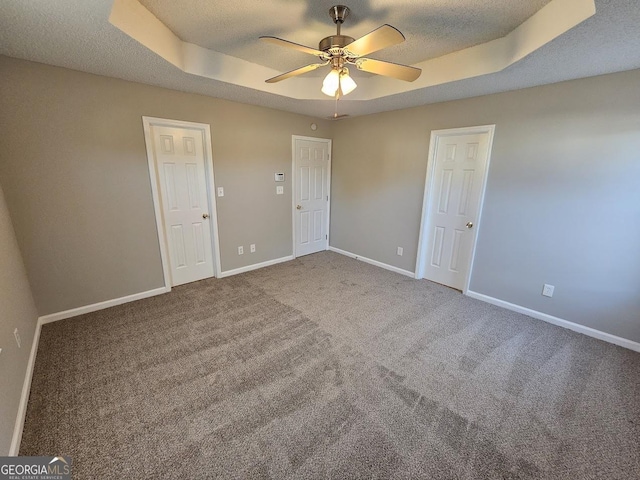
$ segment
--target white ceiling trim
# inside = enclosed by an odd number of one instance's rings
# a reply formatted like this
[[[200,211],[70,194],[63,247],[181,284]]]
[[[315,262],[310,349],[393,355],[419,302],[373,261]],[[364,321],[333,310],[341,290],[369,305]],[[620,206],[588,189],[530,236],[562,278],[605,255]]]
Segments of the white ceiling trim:
[[[498,72],[519,61],[592,16],[596,13],[595,0],[553,0],[506,36],[440,57],[424,61],[414,65],[424,70],[421,77],[414,82],[408,83],[382,77],[366,78],[366,88],[360,88],[349,96],[349,100],[371,100]],[[275,84],[268,84],[263,81],[282,72],[227,55],[181,40],[163,23],[136,0],[114,0],[109,20],[111,24],[170,63],[187,73],[294,99],[305,100],[326,100],[319,87],[319,78],[296,78]]]
[[[280,74],[281,72],[228,55],[223,54],[188,42],[184,42],[146,8],[136,0],[115,0],[108,20],[111,24],[168,62],[187,73],[292,98],[323,100],[327,98],[317,89],[318,79],[297,79],[305,82],[295,82],[288,85],[283,83],[274,85],[266,84],[264,80]]]
[[[516,63],[594,15],[596,11],[594,0],[553,0],[526,21],[504,37],[419,63],[414,66],[422,69],[423,73],[415,82],[409,83],[399,82],[381,77],[375,78],[381,83],[378,94],[372,93],[374,98],[411,91],[498,72]]]

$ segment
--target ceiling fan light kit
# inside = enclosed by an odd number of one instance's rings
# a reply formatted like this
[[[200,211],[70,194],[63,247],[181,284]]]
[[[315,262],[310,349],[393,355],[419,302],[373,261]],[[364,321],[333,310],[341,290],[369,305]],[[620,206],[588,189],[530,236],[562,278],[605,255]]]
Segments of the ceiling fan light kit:
[[[334,67],[325,78],[323,82],[322,93],[331,97],[347,95],[353,91],[357,86],[356,82],[351,78],[347,67],[343,67],[339,70]]]
[[[360,70],[379,75],[387,76],[410,82],[415,80],[421,75],[421,69],[404,65],[366,58],[364,56],[390,46],[402,43],[405,39],[401,32],[392,26],[385,24],[357,40],[349,36],[341,35],[341,26],[350,13],[349,8],[343,5],[335,5],[328,11],[337,28],[336,34],[324,38],[320,41],[318,50],[272,36],[261,36],[261,40],[317,56],[323,62],[311,64],[266,80],[267,83],[273,83],[306,73],[327,65],[331,65],[331,70],[324,79],[321,92],[336,99],[351,92],[358,86],[350,76],[346,65],[353,65]]]

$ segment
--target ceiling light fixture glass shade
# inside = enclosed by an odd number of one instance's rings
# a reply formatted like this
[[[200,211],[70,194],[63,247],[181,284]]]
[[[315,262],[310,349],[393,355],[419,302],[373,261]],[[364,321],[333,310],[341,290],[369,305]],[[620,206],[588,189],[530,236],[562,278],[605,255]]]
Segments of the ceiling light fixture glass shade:
[[[337,69],[332,68],[325,78],[323,82],[322,93],[331,97],[335,96],[340,84],[340,75]]]
[[[352,92],[357,86],[354,80],[350,77],[349,72],[347,68],[343,68],[343,69],[340,75],[340,87],[343,95],[346,95]]]
[[[323,82],[322,93],[323,93],[334,98],[340,89],[342,95],[346,95],[354,90],[357,86],[354,80],[349,75],[348,68],[337,69],[333,68],[325,78]]]

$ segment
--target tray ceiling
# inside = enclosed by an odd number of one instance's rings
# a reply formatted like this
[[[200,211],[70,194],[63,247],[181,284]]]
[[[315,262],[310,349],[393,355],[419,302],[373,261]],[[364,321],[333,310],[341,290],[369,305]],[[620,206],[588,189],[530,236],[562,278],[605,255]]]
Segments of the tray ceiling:
[[[332,115],[335,102],[319,93],[321,79],[311,76],[287,80],[273,86],[264,84],[267,72],[280,73],[314,61],[314,57],[258,42],[259,35],[274,35],[314,47],[321,38],[336,32],[327,12],[334,1],[309,1],[280,0],[220,2],[196,0],[171,1],[167,0],[108,0],[4,0],[0,5],[0,54],[119,78],[320,117]],[[412,84],[360,73],[357,77],[359,88],[340,102],[340,110],[353,116],[504,91],[612,72],[640,68],[640,11],[635,0],[401,0],[356,0],[345,2],[353,10],[342,31],[356,38],[387,22],[403,31],[408,41],[370,56],[374,58],[423,67],[423,76]],[[135,32],[135,18],[120,23],[112,18],[117,3],[139,7],[179,42],[174,62],[156,52],[162,50],[152,38]],[[567,15],[543,16],[554,7]],[[502,50],[486,50],[500,42]],[[595,5],[595,14],[588,12],[588,4]]]
[[[142,4],[182,40],[228,55],[271,68],[286,71],[299,67],[301,63],[310,59],[303,54],[293,54],[289,51],[255,41],[260,35],[273,35],[316,48],[320,39],[335,33],[335,27],[328,13],[329,7],[336,4],[336,0],[320,1],[283,1],[253,2],[245,7],[235,2],[213,2],[205,0],[139,0]],[[357,38],[386,23],[398,27],[408,40],[403,43],[371,55],[377,59],[410,65],[490,41],[505,36],[546,5],[551,0],[532,0],[515,2],[511,0],[437,0],[427,1],[405,0],[351,0],[343,2],[352,10],[342,28],[342,33]],[[230,33],[228,25],[234,26]]]

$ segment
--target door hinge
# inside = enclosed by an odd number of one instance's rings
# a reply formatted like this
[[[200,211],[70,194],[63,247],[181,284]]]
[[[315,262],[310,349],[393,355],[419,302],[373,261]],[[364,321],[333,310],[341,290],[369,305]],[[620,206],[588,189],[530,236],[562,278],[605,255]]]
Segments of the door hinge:
[[[328,235],[325,235],[325,237],[328,241]]]
[[[329,199],[328,194],[327,196],[327,202]]]

